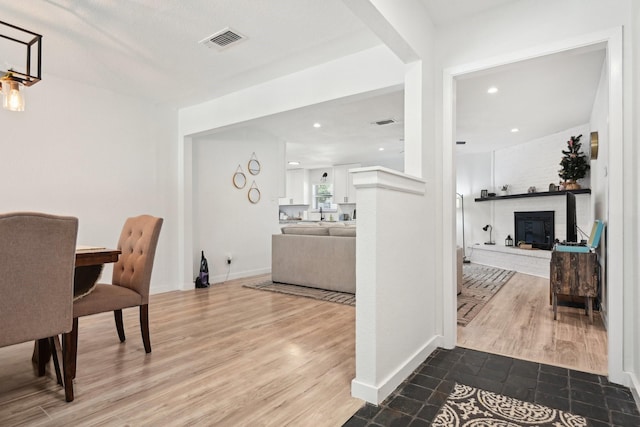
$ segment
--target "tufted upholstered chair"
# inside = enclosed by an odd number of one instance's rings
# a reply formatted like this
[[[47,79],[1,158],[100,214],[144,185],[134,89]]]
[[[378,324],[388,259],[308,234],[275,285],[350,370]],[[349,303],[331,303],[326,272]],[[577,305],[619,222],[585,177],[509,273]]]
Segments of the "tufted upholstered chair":
[[[51,346],[58,382],[62,384],[58,361],[59,342],[57,336],[72,330],[72,307],[76,241],[78,226],[78,218],[29,212],[0,214],[0,324],[2,328],[0,335],[0,347],[39,339],[42,345]],[[44,376],[44,364],[43,369],[39,374]]]
[[[67,401],[73,400],[72,380],[75,376],[76,366],[78,328],[78,318],[94,314],[113,311],[118,335],[121,342],[125,342],[125,336],[122,318],[122,309],[130,307],[140,307],[140,325],[145,352],[150,354],[151,350],[149,333],[148,308],[150,283],[155,253],[163,219],[147,215],[142,215],[127,219],[123,227],[117,247],[121,252],[119,259],[114,265],[111,284],[97,284],[91,293],[73,302],[73,330],[65,336],[64,347],[66,362],[67,351],[71,352],[72,365],[69,370],[65,369],[65,388]]]

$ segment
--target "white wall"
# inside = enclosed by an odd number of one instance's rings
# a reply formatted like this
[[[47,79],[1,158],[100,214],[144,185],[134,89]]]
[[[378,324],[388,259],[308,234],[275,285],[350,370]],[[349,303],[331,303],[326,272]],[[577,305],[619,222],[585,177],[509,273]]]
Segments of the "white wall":
[[[589,154],[589,124],[580,126],[520,144],[486,153],[457,155],[457,191],[465,195],[465,239],[467,246],[484,243],[489,240],[489,232],[481,229],[487,224],[493,225],[492,237],[496,244],[503,245],[508,234],[515,239],[514,220],[513,213],[517,211],[555,211],[555,237],[561,240],[566,239],[566,198],[561,196],[551,197],[512,199],[476,202],[482,189],[497,193],[501,185],[509,184],[509,194],[527,193],[529,187],[534,186],[538,192],[546,192],[550,183],[559,184],[559,178],[557,173],[562,155],[561,150],[566,149],[566,141],[572,136],[583,134],[581,141],[583,151]],[[577,219],[579,228],[588,234],[594,219],[590,201],[593,198],[586,194],[577,195]],[[458,208],[458,244],[461,245],[461,210]],[[580,183],[583,188],[589,188],[590,178],[589,173]]]
[[[403,83],[404,69],[402,64],[386,46],[378,46],[291,74],[200,104],[179,110],[179,131],[181,136],[194,135],[257,118],[327,101],[397,86]]]
[[[157,292],[176,288],[177,270],[175,262],[178,237],[176,233],[175,139],[177,135],[176,111],[102,89],[80,84],[45,74],[42,81],[26,90],[26,111],[19,113],[0,110],[0,125],[3,135],[0,175],[0,211],[34,210],[79,217],[79,244],[115,247],[123,224],[127,217],[145,213],[165,218],[158,246],[151,290]],[[107,265],[102,279],[110,280],[112,270]]]
[[[520,51],[532,47],[555,43],[559,40],[568,39],[582,34],[605,30],[625,24],[630,24],[629,8],[633,1],[627,0],[612,1],[608,0],[521,0],[506,3],[458,23],[443,27],[438,31],[436,47],[438,63],[444,68],[481,61],[491,57],[498,58],[508,53]],[[567,25],[567,17],[571,17],[571,21],[576,25]]]
[[[527,193],[529,187],[534,186],[538,192],[547,192],[550,183],[558,184],[560,180],[558,176],[559,163],[563,156],[561,151],[566,149],[566,142],[573,136],[584,135],[581,139],[583,152],[589,155],[589,125],[586,124],[511,147],[501,149],[494,151],[494,190],[505,184],[510,185],[509,194]],[[539,211],[550,210],[555,211],[555,237],[561,240],[566,239],[566,197],[552,197],[513,199],[477,203],[493,204],[493,216],[492,220],[494,240],[499,244],[503,244],[507,235],[515,236],[513,211]],[[577,226],[585,233],[590,233],[593,219],[589,195],[578,195],[576,200]],[[585,178],[578,181],[583,188],[589,188],[591,175],[587,174]],[[485,224],[474,224],[477,229]]]
[[[640,72],[640,43],[636,42],[640,39],[640,3],[635,0],[632,4],[632,9],[631,18],[633,23],[631,40],[634,40],[633,46],[633,91],[631,95],[633,102],[632,129],[632,138],[637,148],[640,138]],[[630,325],[636,325],[635,327],[631,326],[627,339],[628,345],[630,349],[631,359],[626,368],[633,373],[632,378],[636,391],[640,390],[640,382],[638,377],[640,376],[640,328],[637,327],[637,323],[633,323],[633,319],[637,319],[640,315],[637,308],[640,307],[640,289],[635,285],[633,293],[629,295],[630,303],[630,310],[629,317]],[[634,255],[640,253],[640,238],[634,235],[636,243]],[[636,190],[640,188],[640,175],[636,173],[634,186]],[[640,210],[638,206],[640,198],[636,198],[629,203],[634,203],[636,212]],[[638,154],[637,150],[632,160],[638,161]],[[636,268],[634,276],[638,277],[638,267],[636,262]],[[636,393],[636,402],[640,401],[640,396]]]
[[[492,223],[492,203],[476,203],[474,199],[480,197],[481,190],[492,188],[493,165],[492,160],[492,153],[459,154],[456,158],[456,191],[464,196],[465,242],[467,246],[488,240],[488,234],[481,229],[486,224]],[[456,210],[457,226],[457,245],[462,247],[462,211],[461,206]],[[467,248],[466,255],[470,253]]]
[[[194,137],[229,127],[233,127],[248,120],[343,97],[384,89],[402,84],[404,69],[402,65],[385,46],[370,49],[255,86],[194,106],[179,111],[179,182],[180,192],[178,202],[181,239],[179,250],[180,287],[191,288],[196,272],[197,259],[193,260],[194,237],[198,232],[192,225],[193,210],[192,169],[193,165],[192,146]],[[283,162],[281,174],[284,178],[285,166]]]
[[[193,143],[193,227],[195,231],[193,246],[194,271],[198,272],[201,249],[205,252],[209,267],[210,283],[218,283],[230,279],[268,273],[271,269],[271,235],[280,232],[278,221],[278,177],[283,171],[279,169],[283,163],[279,157],[279,146],[282,142],[267,134],[247,129],[239,129],[196,138]],[[244,189],[238,189],[232,185],[232,177],[239,165],[248,180]],[[248,172],[247,164],[253,152],[262,166],[260,173],[254,176]],[[261,200],[256,204],[249,203],[247,194],[254,181],[261,192]],[[233,259],[230,267],[226,260],[227,254],[231,254]]]
[[[501,149],[495,151],[495,172],[494,181],[495,185],[493,189],[497,193],[500,187],[505,184],[509,184],[509,193],[513,194],[526,193],[529,187],[534,186],[538,192],[548,191],[550,183],[558,184],[561,180],[557,174],[560,167],[560,162],[563,157],[562,150],[567,150],[567,142],[571,136],[581,135],[582,152],[589,156],[589,137],[590,129],[588,123],[518,145]],[[578,181],[582,188],[590,188],[590,177],[588,173],[585,178]]]

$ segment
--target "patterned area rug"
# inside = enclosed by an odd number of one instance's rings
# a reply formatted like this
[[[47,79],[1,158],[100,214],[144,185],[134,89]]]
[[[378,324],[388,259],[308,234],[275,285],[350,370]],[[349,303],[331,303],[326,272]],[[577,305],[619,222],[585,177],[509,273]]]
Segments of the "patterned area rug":
[[[480,311],[484,306],[516,272],[492,267],[475,264],[463,264],[463,278],[462,293],[457,296],[457,321],[458,325],[466,326]]]
[[[289,284],[268,281],[255,284],[245,284],[244,287],[275,292],[292,295],[299,296],[332,302],[355,306],[355,294],[332,291]]]
[[[498,394],[456,383],[455,387],[431,424],[433,427],[484,426],[515,427],[522,426],[583,427],[588,425],[585,418],[541,405],[522,401]]]

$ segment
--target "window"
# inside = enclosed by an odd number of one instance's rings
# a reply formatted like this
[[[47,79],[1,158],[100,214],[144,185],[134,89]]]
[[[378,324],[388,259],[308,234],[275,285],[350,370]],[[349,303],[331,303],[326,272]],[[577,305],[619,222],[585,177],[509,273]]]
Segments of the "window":
[[[322,183],[322,184],[312,184],[313,209],[317,211],[321,209],[325,211],[337,210],[337,205],[333,203],[333,184]]]

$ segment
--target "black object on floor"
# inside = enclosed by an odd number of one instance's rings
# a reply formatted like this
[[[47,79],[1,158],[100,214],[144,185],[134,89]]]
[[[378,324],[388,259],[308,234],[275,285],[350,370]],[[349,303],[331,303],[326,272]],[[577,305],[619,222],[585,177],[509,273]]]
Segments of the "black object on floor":
[[[640,414],[629,388],[610,383],[604,376],[587,373],[458,347],[452,350],[437,349],[380,405],[365,404],[342,427],[389,426],[429,426],[457,383],[497,393],[527,402],[536,403],[585,417],[591,426],[640,426]]]

